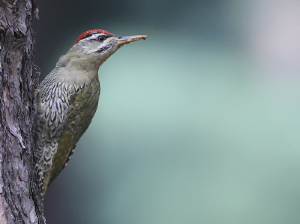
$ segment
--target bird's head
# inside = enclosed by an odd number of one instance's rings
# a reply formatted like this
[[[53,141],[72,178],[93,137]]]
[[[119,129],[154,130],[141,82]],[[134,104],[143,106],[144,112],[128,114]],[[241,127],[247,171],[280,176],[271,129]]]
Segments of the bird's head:
[[[79,37],[74,44],[70,51],[76,52],[76,53],[89,60],[96,61],[101,64],[110,56],[119,49],[123,45],[131,42],[147,38],[147,36],[143,35],[127,36],[119,37],[107,31],[99,29],[93,29],[95,30],[90,30],[83,33]]]

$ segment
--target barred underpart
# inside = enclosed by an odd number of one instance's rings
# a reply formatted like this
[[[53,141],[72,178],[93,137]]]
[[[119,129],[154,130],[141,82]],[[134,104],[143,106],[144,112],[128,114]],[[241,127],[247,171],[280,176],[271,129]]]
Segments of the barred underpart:
[[[97,108],[98,100],[100,92],[100,84],[97,77],[85,82],[80,85],[73,83],[74,84],[69,84],[60,78],[58,68],[56,68],[40,83],[40,96],[37,120],[36,143],[37,147],[36,154],[36,159],[38,162],[36,171],[44,192],[49,184],[59,173],[63,169],[76,145],[77,142],[88,127]]]

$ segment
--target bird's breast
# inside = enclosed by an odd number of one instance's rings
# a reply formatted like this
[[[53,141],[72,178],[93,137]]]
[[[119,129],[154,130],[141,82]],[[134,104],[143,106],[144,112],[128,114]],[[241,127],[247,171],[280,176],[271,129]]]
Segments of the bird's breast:
[[[94,80],[83,87],[79,92],[72,95],[69,100],[69,109],[59,142],[57,152],[54,157],[52,166],[51,171],[51,181],[55,178],[63,167],[71,151],[75,146],[78,141],[87,129],[90,124],[98,106],[98,102],[100,93],[100,84],[98,80]]]

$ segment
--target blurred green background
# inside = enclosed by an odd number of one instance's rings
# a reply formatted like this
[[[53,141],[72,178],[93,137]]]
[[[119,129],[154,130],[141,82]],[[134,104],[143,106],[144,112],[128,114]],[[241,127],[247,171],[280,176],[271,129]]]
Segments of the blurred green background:
[[[99,73],[102,88],[98,110],[89,128],[78,144],[75,153],[67,167],[50,186],[46,196],[46,216],[49,224],[84,223],[121,224],[280,224],[300,223],[300,42],[300,2],[296,0],[255,0],[251,1],[191,0],[138,0],[102,0],[55,0],[51,1],[39,1],[40,20],[34,22],[36,59],[35,63],[41,67],[43,76],[51,71],[59,57],[67,52],[80,34],[86,30],[98,28],[107,30],[119,36],[139,34],[149,35],[147,40],[126,45],[101,66]]]

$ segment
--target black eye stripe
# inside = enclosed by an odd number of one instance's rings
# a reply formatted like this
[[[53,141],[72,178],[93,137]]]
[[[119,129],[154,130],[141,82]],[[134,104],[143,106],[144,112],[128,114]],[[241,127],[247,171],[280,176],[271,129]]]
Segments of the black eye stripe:
[[[104,41],[106,39],[110,37],[111,37],[115,36],[111,34],[103,34],[101,35],[96,38],[91,39],[89,40],[96,41]],[[93,35],[95,34],[89,34],[87,35],[83,38],[80,40],[85,39],[92,36]],[[105,39],[102,40],[99,40],[100,37]]]
[[[89,39],[92,41],[103,41],[107,39],[107,38],[111,36],[98,36],[97,38]],[[100,38],[101,38],[101,39],[100,40]]]
[[[113,35],[107,34],[99,36],[96,38],[100,41],[103,41],[110,37],[113,37]]]
[[[93,53],[100,53],[107,50],[108,49],[112,47],[112,45],[110,44],[105,46],[104,46],[98,50]]]

